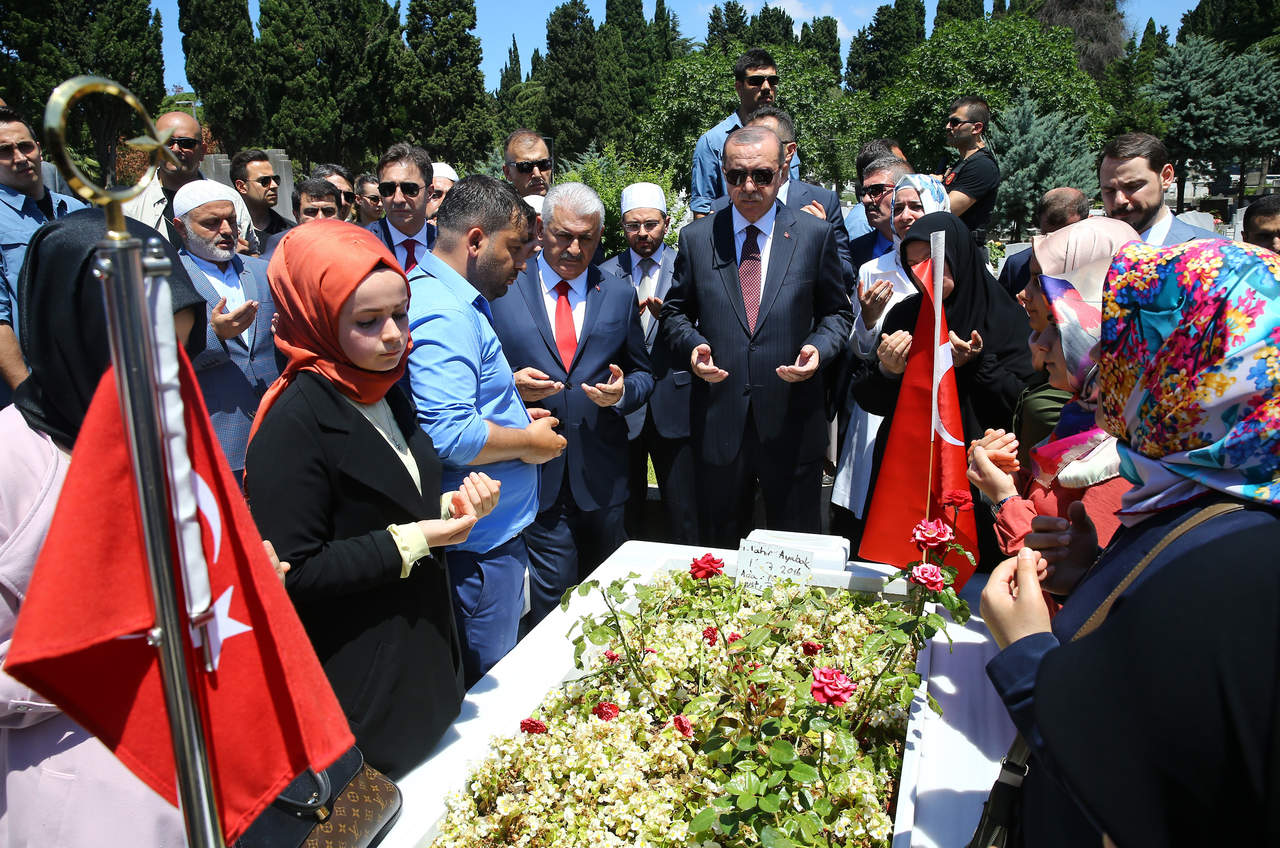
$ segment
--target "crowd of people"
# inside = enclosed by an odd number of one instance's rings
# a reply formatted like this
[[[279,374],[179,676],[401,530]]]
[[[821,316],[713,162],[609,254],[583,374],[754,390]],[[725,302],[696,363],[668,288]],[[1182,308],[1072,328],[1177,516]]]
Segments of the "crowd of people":
[[[202,175],[203,130],[189,113],[171,112],[155,119],[174,157],[125,209],[138,231],[171,247],[175,312],[223,453],[263,535],[286,564],[281,575],[368,763],[396,777],[422,762],[457,714],[465,692],[624,541],[650,533],[648,469],[657,477],[663,541],[734,549],[759,521],[772,529],[861,537],[909,357],[932,296],[916,270],[944,232],[943,302],[987,584],[982,611],[1001,649],[988,673],[1031,752],[1020,831],[1025,845],[1156,844],[1226,825],[1277,839],[1274,699],[1275,575],[1255,554],[1280,540],[1275,504],[1280,497],[1280,196],[1260,197],[1246,209],[1243,245],[1178,220],[1164,200],[1176,174],[1161,140],[1139,132],[1116,137],[1099,152],[1102,215],[1076,186],[1059,186],[1039,200],[1033,247],[992,268],[987,245],[1001,173],[987,142],[989,104],[973,95],[956,100],[939,123],[957,158],[940,176],[915,172],[897,139],[871,139],[857,152],[857,204],[844,216],[837,192],[806,181],[792,117],[775,102],[784,82],[767,51],[751,49],[734,66],[739,108],[706,132],[692,150],[691,222],[672,221],[663,188],[643,181],[623,190],[619,212],[628,249],[603,256],[604,204],[585,183],[558,183],[547,138],[524,128],[504,141],[503,179],[459,173],[411,143],[392,144],[369,174],[325,164],[292,187],[292,220],[277,211],[281,179],[264,150],[235,152],[228,186]],[[90,260],[104,217],[57,188],[30,123],[0,105],[0,398],[5,466],[0,512],[0,651],[6,646],[89,399],[108,362],[104,314],[90,282]],[[34,836],[56,816],[31,770],[58,745],[57,709],[0,673],[0,749],[6,759],[0,843],[90,845],[89,834],[46,842]],[[1186,648],[1187,670],[1168,660],[1187,622],[1158,605],[1204,603],[1221,615],[1246,598],[1262,675],[1220,662],[1246,633]],[[1168,717],[1132,740],[1115,727],[1117,710],[1136,717],[1150,691],[1173,691],[1190,668],[1224,683],[1176,703],[1222,739],[1198,746]],[[110,772],[91,738],[80,740],[87,774],[101,768],[142,844],[173,844],[172,810],[151,812],[124,772]],[[1223,558],[1242,564],[1239,595],[1196,575]],[[1141,789],[1132,805],[1112,785],[1128,772]],[[1269,814],[1232,820],[1252,803]]]

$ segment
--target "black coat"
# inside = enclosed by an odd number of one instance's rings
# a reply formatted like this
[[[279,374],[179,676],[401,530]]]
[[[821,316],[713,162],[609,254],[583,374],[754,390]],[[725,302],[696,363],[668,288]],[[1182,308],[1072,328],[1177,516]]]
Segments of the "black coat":
[[[429,437],[417,426],[410,405],[397,387],[386,397],[419,465],[422,495],[383,436],[322,377],[305,371],[275,401],[247,450],[246,488],[251,511],[264,538],[271,541],[281,559],[292,564],[285,583],[368,763],[393,777],[402,775],[423,761],[457,714],[464,694],[460,646],[453,617],[450,586],[444,565],[434,556],[417,561],[409,577],[401,579],[401,558],[387,526],[439,517],[440,463]]]

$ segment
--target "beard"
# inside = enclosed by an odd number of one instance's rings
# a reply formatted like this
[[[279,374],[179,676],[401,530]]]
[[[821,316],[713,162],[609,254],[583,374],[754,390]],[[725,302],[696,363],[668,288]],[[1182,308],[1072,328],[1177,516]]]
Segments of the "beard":
[[[207,261],[217,263],[230,261],[234,255],[234,250],[228,249],[218,245],[219,238],[207,239],[197,234],[188,226],[187,231],[186,248],[188,252]]]

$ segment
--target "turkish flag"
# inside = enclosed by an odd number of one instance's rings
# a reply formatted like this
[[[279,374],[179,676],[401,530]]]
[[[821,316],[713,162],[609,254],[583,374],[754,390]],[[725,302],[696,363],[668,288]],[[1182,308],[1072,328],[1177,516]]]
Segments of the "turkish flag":
[[[950,510],[944,511],[939,499],[949,490],[968,490],[966,451],[945,313],[939,313],[939,328],[935,337],[934,312],[931,295],[924,293],[881,464],[874,486],[858,555],[864,559],[904,567],[922,557],[912,539],[912,530],[920,520],[944,518],[953,524]],[[954,524],[956,543],[977,556],[976,527],[972,510],[958,512]],[[959,590],[975,570],[967,558],[952,552],[944,563],[959,570],[954,587]],[[931,279],[928,267],[916,269],[920,279]]]
[[[144,638],[155,620],[133,471],[113,371],[101,380],[80,432],[55,515],[19,615],[5,670],[49,699],[111,749],[124,764],[171,803],[177,804],[175,763],[157,652]],[[181,395],[215,620],[207,631],[216,671],[207,671],[194,631],[185,625],[177,635],[185,647],[190,680],[202,722],[223,835],[229,845],[295,777],[307,768],[324,769],[355,743],[346,719],[281,582],[270,563],[242,495],[223,458],[189,361],[180,351]],[[174,581],[180,594],[184,583],[175,565]],[[104,840],[127,839],[125,834],[104,834]]]

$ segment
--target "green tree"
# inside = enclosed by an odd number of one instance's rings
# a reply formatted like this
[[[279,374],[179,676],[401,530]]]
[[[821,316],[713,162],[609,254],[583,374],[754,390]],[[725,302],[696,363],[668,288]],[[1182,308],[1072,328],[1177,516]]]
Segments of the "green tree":
[[[790,15],[780,7],[770,6],[766,1],[758,14],[752,17],[749,33],[749,41],[754,45],[771,45],[792,44],[796,42],[794,31],[794,22]]]
[[[1122,55],[1125,41],[1125,23],[1115,0],[1045,0],[1034,14],[1046,26],[1064,26],[1074,32],[1079,67],[1099,80],[1109,64]]]
[[[204,109],[205,125],[214,139],[219,141],[224,149],[233,152],[249,146],[256,141],[260,133],[262,111],[256,44],[247,0],[179,0],[178,8],[183,50],[186,60],[186,75]]]
[[[513,33],[511,46],[508,52],[508,58],[500,73],[499,92],[508,91],[523,80],[522,67],[516,37]]]
[[[864,90],[877,95],[889,81],[899,76],[906,56],[915,47],[924,41],[925,9],[922,0],[895,0],[893,5],[883,5],[877,8],[871,24],[863,29],[852,39],[846,64],[845,85],[852,90]]]
[[[1083,116],[1076,114],[1044,111],[1025,89],[1010,107],[994,122],[989,135],[990,142],[1000,153],[1001,180],[993,216],[997,224],[1013,228],[1014,241],[1021,241],[1024,228],[1032,223],[1035,208],[1041,196],[1052,188],[1068,186],[1080,189],[1089,197],[1095,197],[1098,191],[1095,148],[1091,145]]]
[[[554,82],[545,89],[548,113],[546,129],[553,137],[560,156],[575,155],[586,150],[600,118],[601,106],[597,72],[596,33],[593,21],[583,0],[567,0],[552,11],[548,18],[546,27],[547,53],[544,61],[546,78]]]
[[[331,25],[326,8],[309,0],[260,0],[259,31],[259,51],[267,146],[284,148],[308,173],[313,163],[331,160],[328,151],[341,117],[326,70],[338,56],[339,31]]]
[[[678,16],[667,8],[664,0],[656,0],[654,16],[648,27],[649,56],[652,64],[649,70],[646,88],[645,109],[656,88],[665,64],[673,59],[687,54],[691,48],[689,40],[681,36]]]
[[[730,40],[747,41],[750,33],[750,26],[748,17],[745,7],[737,0],[726,0],[724,8],[725,33]]]
[[[718,49],[722,52],[726,50],[730,41],[723,12],[720,6],[717,4],[712,7],[708,17],[707,30],[705,45],[707,49]]]
[[[595,190],[605,206],[602,241],[605,254],[611,256],[626,249],[628,245],[622,231],[620,206],[622,189],[635,182],[652,182],[662,187],[667,199],[669,217],[678,223],[683,217],[687,208],[680,200],[670,171],[651,165],[642,165],[609,143],[599,152],[593,143],[582,155],[566,160],[565,170],[556,177],[559,182],[583,182]],[[678,233],[674,227],[668,231],[666,242],[674,247]]]
[[[634,131],[632,116],[639,111],[632,108],[632,96],[638,88],[641,95],[646,91],[638,68],[630,68],[623,64],[627,55],[621,28],[606,22],[597,33],[595,47],[597,56],[616,57],[619,61],[598,62],[595,67],[597,75],[596,88],[599,105],[598,119],[594,133],[588,133],[584,140],[589,141],[593,139],[625,149],[629,148]]]
[[[1006,4],[1005,0],[993,0],[992,12],[991,14],[992,18],[1004,16],[1007,12]]]
[[[809,23],[803,25],[799,44],[802,48],[813,51],[822,57],[825,64],[830,67],[835,79],[839,79],[842,68],[837,20],[830,16],[816,17]]]
[[[531,56],[530,63],[530,70],[527,80],[541,79],[544,68],[544,58],[539,48],[535,48]]]
[[[1152,82],[1155,60],[1168,51],[1169,45],[1155,25],[1154,20],[1149,18],[1140,45],[1136,38],[1129,38],[1124,55],[1109,65],[1099,85],[1103,97],[1111,106],[1113,113],[1105,133],[1111,137],[1128,132],[1140,131],[1159,136],[1164,132],[1158,105],[1141,91]]]
[[[938,0],[933,23],[934,30],[951,20],[975,20],[983,17],[984,13],[982,0]]]
[[[1237,52],[1245,51],[1252,45],[1267,37],[1280,32],[1280,6],[1272,0],[1201,0],[1196,6],[1183,14],[1178,35],[1178,42],[1184,42],[1192,35],[1224,42]]]

